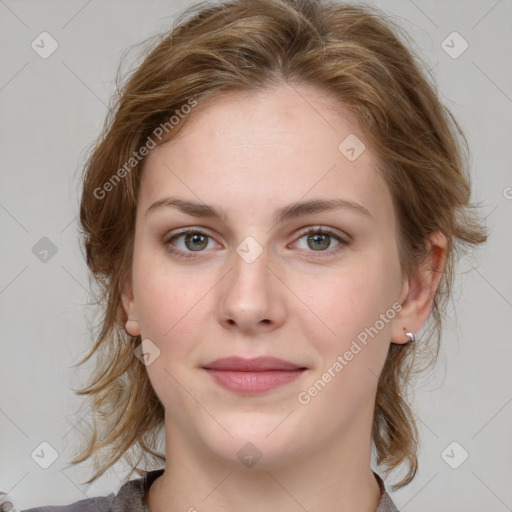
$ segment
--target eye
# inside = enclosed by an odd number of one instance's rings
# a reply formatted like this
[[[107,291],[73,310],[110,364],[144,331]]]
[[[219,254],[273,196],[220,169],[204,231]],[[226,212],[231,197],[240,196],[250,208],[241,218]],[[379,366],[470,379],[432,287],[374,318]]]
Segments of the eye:
[[[209,242],[214,241],[210,236],[202,231],[196,229],[194,230],[190,230],[183,231],[168,238],[164,242],[164,244],[168,249],[172,253],[179,257],[194,257],[194,252],[201,252],[209,246]],[[182,239],[180,243],[176,242]]]
[[[304,239],[301,248],[299,243],[299,249],[309,252],[309,256],[318,257],[323,257],[332,255],[338,252],[344,246],[350,245],[350,237],[341,235],[332,229],[319,226],[315,226],[303,231],[301,235],[295,243],[296,245]],[[195,257],[200,255],[195,253],[201,253],[218,245],[211,236],[199,229],[187,229],[174,234],[166,238],[163,243],[170,253],[178,257],[187,258]],[[333,240],[336,243],[332,249]]]
[[[341,246],[346,246],[350,243],[349,239],[342,236],[333,230],[328,228],[323,228],[322,225],[314,228],[310,228],[302,234],[298,241],[304,240],[304,242],[300,248],[308,251],[309,252],[316,252],[320,253],[319,255],[331,255],[337,252]],[[335,241],[334,250],[332,247],[332,242]]]

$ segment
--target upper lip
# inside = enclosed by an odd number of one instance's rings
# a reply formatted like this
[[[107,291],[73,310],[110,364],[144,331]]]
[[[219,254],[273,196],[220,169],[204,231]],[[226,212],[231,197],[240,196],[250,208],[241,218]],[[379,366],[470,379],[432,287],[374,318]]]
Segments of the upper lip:
[[[203,368],[208,369],[240,371],[257,371],[280,370],[291,370],[304,369],[305,367],[297,365],[288,361],[273,357],[264,356],[248,359],[235,356],[231,356],[214,360],[204,365]]]

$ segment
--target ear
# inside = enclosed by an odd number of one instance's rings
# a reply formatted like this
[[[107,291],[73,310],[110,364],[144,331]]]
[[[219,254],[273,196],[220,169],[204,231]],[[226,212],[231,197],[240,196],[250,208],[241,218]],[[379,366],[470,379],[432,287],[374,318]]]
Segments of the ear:
[[[137,319],[137,314],[133,291],[133,288],[130,275],[124,279],[121,294],[121,298],[124,311],[127,318],[126,323],[126,330],[130,335],[135,337],[141,334],[140,328]]]
[[[430,236],[427,242],[429,251],[428,255],[420,265],[413,277],[404,283],[401,295],[401,301],[402,309],[394,319],[391,339],[391,343],[405,344],[409,339],[405,332],[417,333],[421,328],[431,313],[434,297],[445,269],[447,257],[447,239],[442,233],[436,232]]]

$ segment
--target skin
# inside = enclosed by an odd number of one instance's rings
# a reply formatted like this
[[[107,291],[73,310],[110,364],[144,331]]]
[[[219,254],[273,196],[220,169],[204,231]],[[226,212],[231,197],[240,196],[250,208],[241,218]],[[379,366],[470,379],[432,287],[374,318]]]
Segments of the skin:
[[[153,386],[165,409],[166,471],[151,486],[146,501],[152,512],[197,511],[318,511],[374,512],[381,496],[370,466],[371,429],[378,376],[381,372],[391,343],[406,343],[406,332],[417,332],[428,318],[446,257],[446,240],[438,233],[430,238],[431,255],[410,281],[402,278],[396,239],[397,224],[390,191],[377,169],[377,160],[355,121],[330,99],[313,88],[284,86],[256,94],[228,93],[195,108],[177,138],[152,150],[146,159],[138,201],[132,274],[125,284],[122,299],[129,333],[156,344],[161,354],[146,367]],[[240,395],[216,385],[201,365],[232,354],[247,358],[270,354],[308,368],[297,380],[257,396]],[[402,308],[307,405],[299,403],[297,394],[310,388],[365,329],[375,324],[397,302]],[[371,215],[364,215],[354,208],[312,213],[275,224],[274,211],[297,201],[341,198],[363,205]],[[223,208],[226,220],[191,216],[169,206],[146,213],[151,204],[167,195]],[[193,255],[190,259],[173,255],[165,243],[178,228],[199,227],[209,237],[198,252],[182,235],[170,246]],[[327,247],[309,240],[305,228],[329,227],[342,237],[351,237],[348,245],[327,236]],[[337,147],[350,134],[355,134],[367,147],[355,161],[349,161]],[[250,264],[235,251],[247,236],[253,237],[264,251]],[[261,458],[251,469],[243,465],[236,454],[249,441],[261,452]]]

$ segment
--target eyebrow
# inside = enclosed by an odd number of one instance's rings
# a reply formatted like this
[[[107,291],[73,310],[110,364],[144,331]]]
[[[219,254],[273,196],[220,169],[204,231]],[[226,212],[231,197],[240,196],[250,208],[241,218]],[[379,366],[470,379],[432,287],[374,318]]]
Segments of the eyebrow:
[[[305,215],[328,211],[343,209],[347,209],[371,218],[373,217],[367,208],[360,204],[355,202],[342,199],[333,199],[325,200],[318,199],[293,203],[277,210],[273,217],[275,223],[293,219]],[[146,211],[146,217],[150,212],[169,207],[176,208],[182,212],[192,216],[208,218],[217,218],[226,223],[227,215],[223,209],[215,206],[177,198],[178,197],[165,197],[151,204]]]

